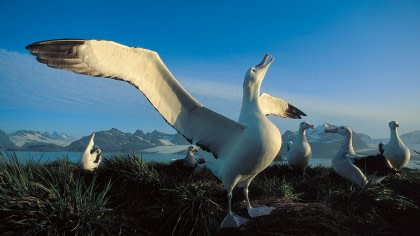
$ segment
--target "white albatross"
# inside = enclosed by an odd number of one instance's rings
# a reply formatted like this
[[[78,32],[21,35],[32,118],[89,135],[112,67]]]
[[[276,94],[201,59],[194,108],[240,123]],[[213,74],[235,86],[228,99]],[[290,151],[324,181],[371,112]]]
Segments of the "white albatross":
[[[300,123],[298,133],[293,143],[288,145],[287,159],[289,166],[293,168],[293,169],[297,168],[303,170],[303,176],[305,176],[305,173],[308,166],[310,157],[312,156],[312,152],[311,147],[307,140],[306,133],[306,129],[311,128],[313,130],[314,126],[304,121]]]
[[[194,155],[194,153],[198,151],[198,149],[197,148],[193,146],[189,146],[188,148],[186,157],[183,160],[183,166],[194,169],[196,166],[196,161]]]
[[[83,154],[78,163],[80,167],[84,170],[88,171],[92,171],[98,167],[100,163],[102,158],[101,155],[101,149],[98,147],[94,146],[94,139],[95,135],[96,134],[92,133],[90,140]]]
[[[398,132],[397,128],[399,127],[399,123],[396,121],[393,121],[389,122],[390,133],[390,138],[389,142],[385,145],[381,142],[379,145],[379,152],[387,157],[395,168],[399,170],[407,165],[410,159],[410,151],[405,145],[400,138]]]
[[[337,133],[344,136],[343,144],[332,160],[332,166],[335,172],[344,178],[360,186],[365,186],[368,182],[367,176],[371,178],[373,182],[379,182],[388,174],[395,174],[397,171],[385,156],[380,154],[375,156],[362,156],[355,153],[352,143],[352,130],[345,126],[341,126],[333,129],[325,129],[324,132],[329,133]]]
[[[98,77],[107,77],[128,82],[141,91],[165,120],[170,125],[187,139],[190,143],[195,144],[203,149],[212,153],[217,160],[219,168],[210,168],[221,181],[228,193],[228,213],[221,224],[221,228],[228,227],[238,227],[248,220],[234,215],[231,210],[232,189],[236,186],[243,187],[249,213],[251,217],[269,214],[273,208],[252,208],[249,202],[248,193],[248,187],[253,178],[270,164],[277,154],[281,146],[281,136],[279,130],[266,116],[273,115],[288,118],[300,118],[304,113],[281,99],[275,98],[267,94],[260,94],[260,87],[268,68],[274,60],[270,55],[266,55],[261,63],[251,68],[246,72],[243,85],[243,98],[239,121],[236,122],[205,107],[191,96],[178,82],[164,64],[156,52],[145,49],[125,46],[114,42],[101,40],[51,40],[31,44],[26,47],[32,54],[36,56],[38,61],[52,67]]]

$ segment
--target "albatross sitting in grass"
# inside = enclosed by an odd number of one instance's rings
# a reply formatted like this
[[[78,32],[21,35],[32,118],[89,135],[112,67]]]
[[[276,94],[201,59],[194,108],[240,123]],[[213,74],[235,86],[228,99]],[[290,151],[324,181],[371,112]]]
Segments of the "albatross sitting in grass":
[[[236,122],[205,107],[191,96],[178,82],[164,64],[156,52],[141,48],[125,46],[114,42],[101,40],[51,40],[31,44],[26,47],[32,54],[36,56],[38,61],[54,68],[66,70],[97,77],[106,77],[128,82],[142,92],[165,120],[169,124],[190,142],[213,154],[216,159],[217,165],[207,165],[222,182],[228,193],[228,213],[221,224],[221,228],[228,227],[238,227],[248,220],[233,214],[231,210],[232,189],[236,186],[243,187],[249,215],[253,217],[270,214],[273,208],[266,207],[256,208],[251,207],[248,196],[248,187],[254,177],[268,166],[279,152],[282,142],[279,130],[266,116],[271,114],[287,118],[300,118],[305,114],[298,109],[281,99],[275,98],[267,94],[260,94],[261,84],[269,67],[275,59],[269,55],[265,55],[264,59],[256,66],[252,67],[246,72],[243,85],[243,98],[239,121]]]
[[[363,186],[369,182],[367,176],[373,176],[373,182],[378,182],[382,180],[385,175],[398,173],[397,171],[385,156],[381,154],[374,156],[362,156],[355,153],[352,143],[352,130],[345,126],[341,126],[333,129],[325,129],[325,133],[337,133],[344,136],[343,144],[332,160],[332,166],[335,172],[344,178],[360,186]]]
[[[101,149],[99,147],[95,146],[94,145],[94,139],[95,135],[96,134],[92,133],[90,140],[82,156],[79,161],[79,166],[84,170],[88,171],[92,171],[98,167],[102,159],[101,153]]]
[[[304,121],[300,123],[298,133],[294,141],[291,145],[288,143],[287,161],[291,168],[295,169],[295,168],[303,170],[303,176],[304,176],[309,163],[309,159],[312,157],[312,152],[311,147],[307,140],[306,133],[306,129],[312,128],[313,130],[314,126]]]
[[[385,145],[382,141],[379,145],[379,152],[389,158],[389,159],[391,163],[395,168],[399,170],[407,165],[410,159],[410,151],[405,145],[399,136],[397,128],[399,127],[399,123],[396,121],[393,121],[389,122],[390,133],[391,133],[389,142]]]

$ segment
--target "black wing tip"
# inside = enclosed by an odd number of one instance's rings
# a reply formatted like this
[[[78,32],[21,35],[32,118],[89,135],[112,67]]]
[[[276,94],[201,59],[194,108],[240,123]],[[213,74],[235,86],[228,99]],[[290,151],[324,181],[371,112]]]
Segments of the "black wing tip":
[[[35,47],[45,45],[57,45],[66,44],[70,42],[80,45],[87,41],[86,39],[68,38],[61,38],[63,39],[58,39],[39,41],[25,46],[25,49],[30,50]]]
[[[290,115],[292,117],[290,118],[297,119],[302,119],[302,116],[307,116],[306,114],[299,109],[294,106],[290,104],[288,104],[288,109],[287,107],[286,113]]]

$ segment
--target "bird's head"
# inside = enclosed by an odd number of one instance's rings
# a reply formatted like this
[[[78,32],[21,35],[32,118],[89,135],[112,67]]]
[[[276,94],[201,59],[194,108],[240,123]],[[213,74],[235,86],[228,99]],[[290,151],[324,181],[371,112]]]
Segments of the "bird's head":
[[[390,129],[397,129],[395,128],[399,127],[399,123],[396,121],[390,121],[389,124]]]
[[[310,124],[307,122],[304,121],[300,123],[299,128],[299,129],[303,130],[310,129],[308,128],[314,129],[314,125]]]
[[[269,54],[266,54],[261,62],[257,65],[250,68],[246,73],[244,82],[247,84],[261,83],[264,78],[267,71],[269,67],[275,59]]]
[[[193,146],[189,146],[188,149],[189,152],[193,152],[193,153],[198,151],[198,149],[197,148]]]
[[[336,133],[340,134],[344,136],[348,136],[352,134],[352,130],[349,127],[345,126],[341,126],[333,129],[325,129],[324,132],[327,133]]]

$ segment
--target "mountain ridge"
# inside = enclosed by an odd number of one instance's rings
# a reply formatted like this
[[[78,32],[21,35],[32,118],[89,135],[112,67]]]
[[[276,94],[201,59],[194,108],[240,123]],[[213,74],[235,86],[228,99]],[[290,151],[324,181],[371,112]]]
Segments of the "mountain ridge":
[[[109,130],[104,130],[95,132],[95,145],[98,145],[103,151],[110,152],[136,152],[160,146],[185,145],[189,144],[181,134],[169,134],[155,130],[147,133],[141,130],[137,130],[133,133],[120,131],[116,127]],[[11,134],[7,134],[0,130],[0,150],[33,151],[83,151],[90,139],[90,134],[79,139],[75,138],[63,133],[59,133],[55,131],[49,132],[45,132],[26,130],[19,130]],[[319,153],[331,155],[335,152],[337,147],[341,144],[342,136],[337,134],[328,134],[324,133],[324,128],[333,128],[337,126],[325,122],[325,123],[307,131],[307,137],[312,146],[314,153]],[[368,135],[363,133],[353,132],[353,144],[356,150],[360,150],[378,144],[380,141],[387,142],[389,138],[379,139],[373,139]],[[401,139],[407,144],[412,145],[420,145],[420,130],[400,135]],[[286,130],[282,135],[283,142],[294,141],[297,132]],[[284,152],[285,144],[280,152]]]

